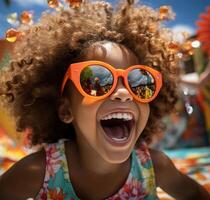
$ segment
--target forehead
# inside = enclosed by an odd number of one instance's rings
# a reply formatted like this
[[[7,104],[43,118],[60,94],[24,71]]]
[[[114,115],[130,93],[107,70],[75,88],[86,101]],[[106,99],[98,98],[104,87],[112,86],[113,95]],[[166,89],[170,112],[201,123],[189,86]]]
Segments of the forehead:
[[[90,46],[87,50],[85,54],[85,60],[97,60],[102,61],[108,63],[114,67],[117,68],[125,69],[128,67],[139,63],[138,59],[131,50],[124,46],[123,45],[111,42],[106,42],[104,43],[96,43]]]

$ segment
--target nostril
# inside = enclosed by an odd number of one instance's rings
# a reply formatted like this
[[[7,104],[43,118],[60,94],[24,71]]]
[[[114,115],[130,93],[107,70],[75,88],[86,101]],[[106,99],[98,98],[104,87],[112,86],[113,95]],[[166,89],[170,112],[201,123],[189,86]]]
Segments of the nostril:
[[[125,101],[130,100],[128,97],[128,99],[117,97],[115,98],[114,99],[114,100],[118,100],[123,102],[127,102]]]
[[[124,102],[128,101],[132,101],[132,97],[128,96],[120,95],[115,95],[110,98],[113,100],[118,100]]]
[[[116,96],[115,100],[121,100],[121,98],[117,97]]]
[[[132,101],[132,99],[133,98],[130,97],[122,99],[123,102],[130,101]]]

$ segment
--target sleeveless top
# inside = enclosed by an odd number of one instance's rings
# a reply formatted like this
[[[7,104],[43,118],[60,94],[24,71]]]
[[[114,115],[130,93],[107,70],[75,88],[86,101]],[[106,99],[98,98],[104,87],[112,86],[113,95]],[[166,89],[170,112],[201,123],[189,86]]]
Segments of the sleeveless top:
[[[69,176],[68,166],[66,157],[65,152],[65,147],[64,142],[65,141],[61,140],[57,143],[49,144],[45,146],[46,156],[46,169],[44,181],[43,185],[36,198],[34,199],[41,200],[79,200],[79,199],[75,192]],[[117,193],[109,197],[105,200],[130,200],[128,199],[137,200],[154,200],[158,199],[156,194],[156,190],[154,172],[151,158],[149,152],[147,148],[146,143],[142,142],[139,148],[132,151],[131,158],[131,168],[129,174],[125,183],[123,187],[119,189]]]

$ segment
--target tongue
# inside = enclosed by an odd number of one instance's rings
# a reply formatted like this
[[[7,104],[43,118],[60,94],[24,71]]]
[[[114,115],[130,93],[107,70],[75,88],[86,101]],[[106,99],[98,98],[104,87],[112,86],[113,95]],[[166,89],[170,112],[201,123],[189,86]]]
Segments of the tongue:
[[[106,135],[112,139],[117,140],[124,140],[128,138],[129,136],[129,131],[126,125],[125,124],[121,124],[121,125],[103,126],[104,132],[105,130]]]

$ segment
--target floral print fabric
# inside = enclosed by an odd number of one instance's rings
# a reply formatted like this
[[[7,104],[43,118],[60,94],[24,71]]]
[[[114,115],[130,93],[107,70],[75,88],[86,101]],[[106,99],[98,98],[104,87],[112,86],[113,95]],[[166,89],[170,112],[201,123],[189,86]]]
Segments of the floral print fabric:
[[[42,187],[39,193],[36,198],[38,200],[79,200],[74,190],[70,180],[69,175],[67,161],[65,154],[65,148],[64,141],[62,140],[57,143],[51,144],[46,145],[45,149],[46,153],[46,169],[44,182]],[[127,179],[123,187],[114,195],[105,200],[153,200],[157,199],[155,181],[153,168],[151,158],[148,150],[146,145],[143,141],[139,149],[133,151],[131,156],[131,169]]]

